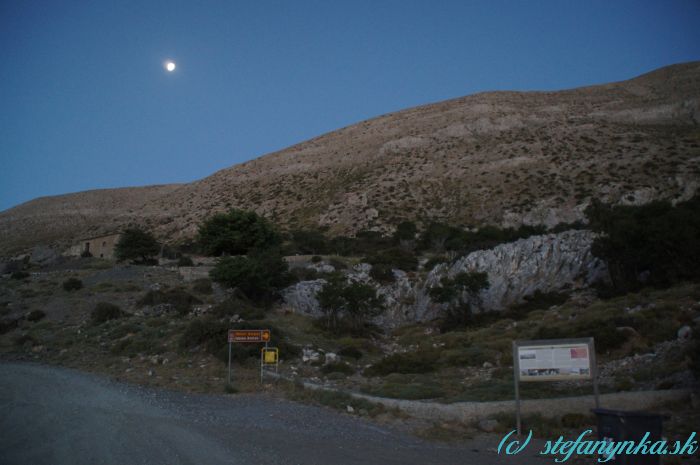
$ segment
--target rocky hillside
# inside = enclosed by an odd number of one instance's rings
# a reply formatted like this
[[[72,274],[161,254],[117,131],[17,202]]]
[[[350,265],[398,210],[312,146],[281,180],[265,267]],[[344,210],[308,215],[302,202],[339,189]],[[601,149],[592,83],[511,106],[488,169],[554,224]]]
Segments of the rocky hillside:
[[[347,280],[373,285],[384,299],[385,309],[374,321],[378,326],[392,328],[411,323],[429,321],[438,318],[445,306],[431,301],[428,291],[438,285],[442,277],[452,277],[461,272],[482,272],[488,275],[489,287],[481,291],[475,300],[466,295],[461,297],[477,311],[498,311],[523,302],[524,297],[531,296],[537,292],[548,293],[562,290],[583,289],[594,283],[608,280],[606,264],[591,254],[591,245],[595,235],[589,231],[572,231],[533,237],[499,245],[491,249],[475,251],[448,264],[442,263],[418,273],[393,270],[395,280],[391,283],[383,285],[373,280],[369,273],[372,265],[362,262],[346,273]],[[333,265],[322,263],[308,263],[307,267],[321,272],[318,279],[298,282],[283,291],[284,306],[295,313],[318,317],[323,316],[316,296],[326,282],[323,272],[335,272]]]
[[[403,218],[421,221],[432,219],[470,226],[488,223],[512,226],[525,223],[551,225],[579,220],[591,197],[614,203],[641,204],[657,198],[688,199],[700,184],[700,62],[673,65],[624,82],[555,92],[499,92],[483,93],[380,116],[221,171],[194,183],[136,189],[96,191],[35,200],[0,213],[0,254],[12,253],[40,242],[55,241],[66,243],[94,232],[108,232],[130,221],[148,226],[164,239],[176,241],[192,237],[203,217],[233,207],[253,209],[286,227],[324,226],[339,234],[352,234],[362,229],[389,230]]]

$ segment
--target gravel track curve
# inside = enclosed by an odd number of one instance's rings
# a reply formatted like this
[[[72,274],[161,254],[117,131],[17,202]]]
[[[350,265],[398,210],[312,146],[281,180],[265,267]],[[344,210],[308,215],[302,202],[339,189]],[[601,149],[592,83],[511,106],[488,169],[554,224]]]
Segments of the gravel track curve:
[[[22,363],[0,363],[0,463],[7,465],[20,464],[110,464],[118,465],[137,464],[324,464],[433,464],[506,463],[505,457],[464,447],[446,446],[423,441],[412,436],[383,428],[364,420],[327,409],[283,400],[264,395],[195,395],[123,384],[95,375],[64,368]]]

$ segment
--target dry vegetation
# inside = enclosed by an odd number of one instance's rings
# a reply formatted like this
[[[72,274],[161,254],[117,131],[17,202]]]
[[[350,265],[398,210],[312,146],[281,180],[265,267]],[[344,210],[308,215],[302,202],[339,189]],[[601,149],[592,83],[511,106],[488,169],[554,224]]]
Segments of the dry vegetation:
[[[170,241],[191,239],[203,217],[234,207],[253,209],[285,227],[328,226],[333,234],[351,234],[363,229],[389,230],[403,219],[444,221],[460,225],[542,223],[550,225],[582,219],[582,209],[592,197],[615,203],[643,203],[656,198],[690,198],[700,181],[700,140],[698,99],[700,95],[700,63],[690,63],[663,68],[630,81],[558,92],[500,92],[479,94],[402,111],[362,122],[222,171],[190,184],[131,189],[96,191],[38,199],[0,214],[1,254],[8,254],[41,242],[61,241],[65,244],[93,233],[108,232],[130,222],[142,224]]]

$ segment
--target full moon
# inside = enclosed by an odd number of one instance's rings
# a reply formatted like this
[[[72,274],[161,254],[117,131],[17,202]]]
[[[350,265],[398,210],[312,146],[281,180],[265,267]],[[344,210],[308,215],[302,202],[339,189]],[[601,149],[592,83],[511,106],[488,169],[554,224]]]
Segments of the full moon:
[[[176,66],[176,64],[172,61],[166,61],[165,65],[165,69],[169,72],[173,72],[175,70]]]

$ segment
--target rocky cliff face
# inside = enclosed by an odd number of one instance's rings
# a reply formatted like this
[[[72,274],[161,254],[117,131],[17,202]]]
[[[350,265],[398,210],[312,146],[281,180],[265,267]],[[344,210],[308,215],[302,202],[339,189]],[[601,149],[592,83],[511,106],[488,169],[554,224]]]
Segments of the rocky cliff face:
[[[524,297],[531,295],[537,291],[550,292],[569,288],[574,289],[586,287],[598,281],[608,279],[607,269],[604,263],[592,255],[591,250],[594,233],[584,230],[575,230],[561,233],[536,236],[501,245],[489,250],[474,251],[450,264],[439,264],[427,273],[416,273],[408,274],[400,270],[394,270],[395,283],[383,286],[371,279],[369,275],[371,265],[362,263],[346,274],[348,280],[373,284],[385,298],[387,310],[374,321],[384,327],[394,327],[411,322],[432,320],[441,314],[442,306],[431,301],[428,295],[429,289],[439,284],[441,277],[452,277],[461,272],[487,272],[490,285],[470,304],[479,311],[498,311],[523,301]],[[284,290],[284,301],[293,311],[318,317],[321,313],[315,296],[326,281],[320,279],[298,283]]]

